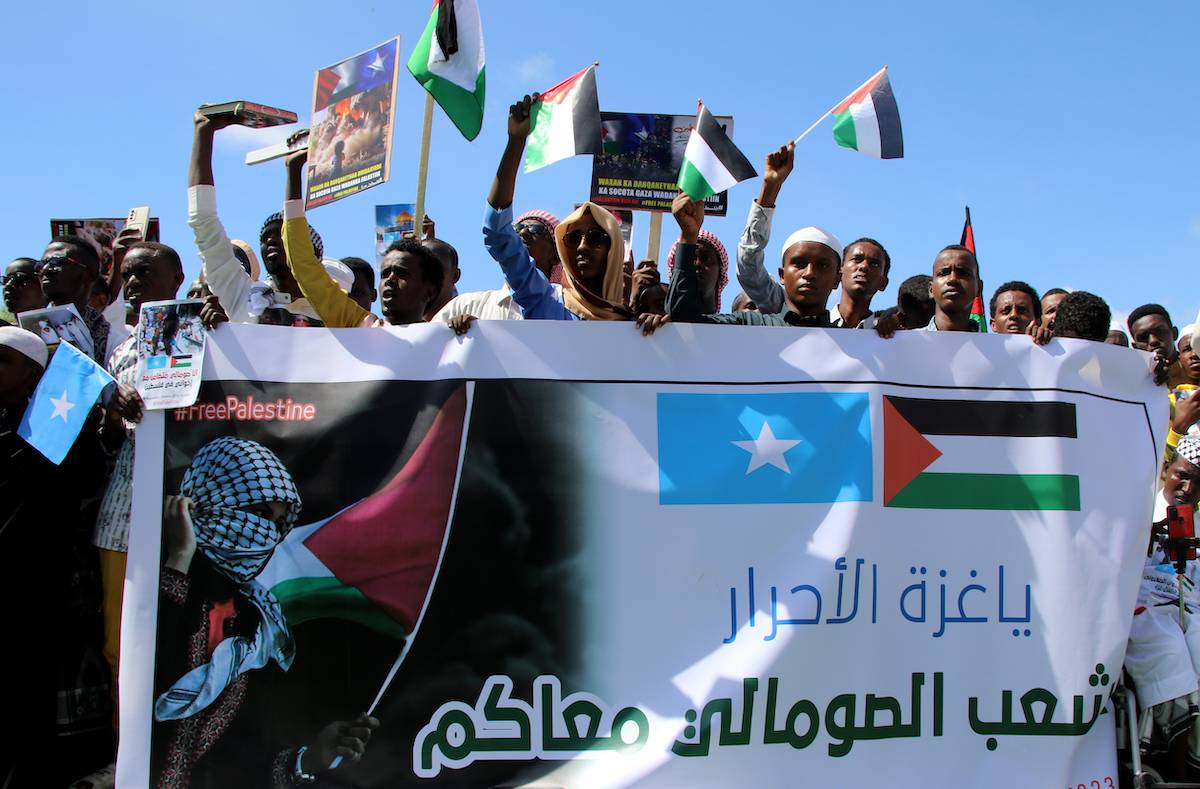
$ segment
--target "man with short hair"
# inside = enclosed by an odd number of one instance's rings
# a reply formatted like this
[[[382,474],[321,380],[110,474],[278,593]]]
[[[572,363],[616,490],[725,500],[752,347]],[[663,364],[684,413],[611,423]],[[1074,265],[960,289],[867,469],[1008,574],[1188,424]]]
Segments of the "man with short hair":
[[[1192,345],[1192,336],[1190,332],[1182,335],[1179,339],[1177,344],[1179,364],[1185,379],[1183,383],[1200,386],[1200,354],[1197,354]]]
[[[1054,337],[1083,339],[1099,342],[1106,342],[1112,314],[1107,304],[1102,298],[1085,291],[1075,291],[1065,295],[1057,304],[1054,325]]]
[[[55,237],[45,250],[36,268],[40,279],[41,288],[48,305],[74,305],[88,329],[92,339],[92,349],[79,349],[86,352],[97,362],[103,364],[106,358],[110,325],[101,313],[91,307],[89,303],[93,285],[101,273],[98,253],[91,243],[77,236],[63,235]]]
[[[1057,310],[1063,298],[1067,295],[1068,291],[1061,288],[1051,288],[1042,295],[1041,302],[1042,325],[1053,332],[1054,326],[1054,321]]]
[[[978,265],[974,254],[967,247],[960,245],[950,245],[943,248],[934,260],[930,285],[930,295],[934,302],[935,314],[923,330],[977,332],[979,327],[970,319],[972,304],[978,292]]]
[[[109,402],[101,432],[106,446],[116,454],[113,469],[97,515],[92,543],[98,548],[102,590],[102,610],[104,621],[104,655],[115,678],[119,663],[120,627],[132,499],[134,431],[143,414],[143,403],[137,391],[137,330],[114,349],[108,360],[107,369],[117,383],[117,390]],[[142,303],[174,299],[184,281],[182,262],[175,249],[160,243],[143,241],[132,243],[118,262],[126,301],[139,321]],[[115,703],[117,686],[112,687]]]
[[[1111,325],[1105,340],[1106,343],[1128,348],[1130,344],[1128,336],[1123,330]]]
[[[37,261],[31,258],[19,257],[10,262],[4,272],[2,283],[5,306],[11,315],[5,319],[15,324],[15,317],[17,313],[46,307],[46,301],[41,289],[40,282],[36,272]]]
[[[354,275],[354,282],[349,294],[350,298],[357,304],[365,310],[370,310],[378,295],[376,288],[376,279],[374,269],[369,262],[362,258],[353,256],[348,256],[341,259],[341,263],[350,269]]]
[[[754,311],[758,311],[758,307],[750,298],[746,293],[742,292],[735,297],[731,305],[731,312]]]
[[[992,332],[999,334],[1024,334],[1028,329],[1030,324],[1041,319],[1041,304],[1036,291],[1027,283],[1020,281],[1009,281],[1001,285],[994,293],[989,303],[990,325]]]
[[[1173,389],[1180,384],[1186,382],[1186,375],[1180,366],[1176,344],[1179,334],[1178,329],[1174,326],[1166,309],[1160,305],[1151,303],[1142,305],[1134,309],[1130,314],[1127,321],[1132,347],[1137,349],[1154,353],[1166,366],[1168,386]]]
[[[443,268],[443,286],[427,310],[426,320],[433,320],[437,313],[458,295],[456,285],[461,276],[461,272],[459,268],[459,257],[456,249],[446,241],[438,238],[428,237],[421,241],[438,259],[441,263]]]
[[[667,319],[678,322],[835,328],[827,304],[829,296],[840,280],[841,246],[837,239],[819,228],[809,227],[796,231],[785,241],[779,275],[786,299],[784,308],[777,313],[747,311],[728,313],[706,314],[703,284],[696,263],[697,245],[704,216],[703,201],[693,201],[682,191],[673,202],[672,211],[680,228],[680,236],[675,266],[668,295],[668,316],[639,316],[638,324],[646,335],[651,333]],[[748,225],[743,242],[751,232]],[[767,240],[765,236],[760,240],[764,246]]]
[[[930,291],[932,278],[928,275],[918,274],[907,278],[898,289],[896,309],[896,317],[901,329],[913,330],[925,328],[934,316],[935,306]]]

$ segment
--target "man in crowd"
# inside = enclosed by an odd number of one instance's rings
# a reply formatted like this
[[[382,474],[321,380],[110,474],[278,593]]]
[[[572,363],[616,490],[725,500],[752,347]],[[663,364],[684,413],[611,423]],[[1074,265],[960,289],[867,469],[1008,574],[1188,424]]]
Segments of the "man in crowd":
[[[351,270],[354,276],[353,284],[349,293],[349,297],[362,308],[369,311],[377,297],[375,271],[369,262],[363,258],[352,256],[348,256],[341,259],[341,263]]]
[[[668,298],[668,316],[639,316],[638,323],[646,334],[651,333],[668,318],[673,321],[724,324],[824,327],[833,327],[827,304],[829,296],[840,280],[841,246],[835,238],[819,228],[809,227],[796,231],[785,242],[779,274],[786,300],[783,310],[775,313],[761,312],[705,313],[706,281],[716,281],[717,269],[703,279],[696,265],[697,245],[704,216],[703,201],[693,201],[683,192],[674,199],[672,210],[680,229],[680,238]],[[752,233],[749,223],[743,238],[743,244]],[[763,233],[757,240],[765,247],[767,239]]]
[[[436,314],[440,311],[452,300],[458,296],[456,285],[461,276],[459,265],[459,257],[456,249],[446,241],[435,237],[425,237],[421,243],[435,255],[442,265],[443,271],[443,284],[441,290],[427,308],[426,320],[433,320]]]
[[[1187,377],[1179,362],[1179,354],[1176,344],[1179,333],[1165,308],[1157,304],[1144,304],[1134,309],[1130,314],[1127,321],[1132,347],[1140,350],[1152,352],[1166,365],[1168,386],[1173,389],[1180,384],[1187,382]]]
[[[1105,341],[1106,343],[1128,348],[1130,345],[1129,338],[1125,331],[1114,325],[1109,328]]]
[[[1184,380],[1182,384],[1196,386],[1200,385],[1200,355],[1195,352],[1192,346],[1192,335],[1190,332],[1182,335],[1177,342],[1179,364],[1182,371]]]
[[[932,279],[929,275],[915,275],[906,279],[898,289],[896,309],[896,318],[899,324],[898,328],[912,330],[924,328],[934,316],[935,307],[930,288]]]
[[[88,329],[92,343],[91,349],[80,348],[100,364],[106,360],[110,324],[101,314],[90,306],[89,301],[93,286],[100,274],[100,263],[97,251],[91,243],[77,236],[63,235],[55,238],[46,248],[37,266],[42,292],[48,305],[74,305]]]
[[[500,265],[515,300],[525,319],[575,320],[627,320],[632,316],[625,303],[624,274],[625,249],[619,222],[608,210],[587,201],[555,228],[554,239],[563,268],[563,284],[561,289],[554,288],[548,277],[540,270],[513,226],[512,209],[517,173],[532,124],[530,109],[537,96],[526,96],[509,108],[508,140],[488,196],[483,231],[487,251]]]
[[[1060,288],[1051,288],[1042,295],[1041,303],[1042,325],[1050,331],[1054,331],[1054,321],[1059,304],[1068,292]]]
[[[1057,338],[1072,338],[1083,339],[1099,342],[1106,342],[1111,319],[1110,309],[1105,301],[1099,297],[1086,291],[1075,291],[1067,294],[1057,302],[1053,336]]]
[[[114,465],[97,517],[93,541],[98,550],[103,594],[102,607],[104,619],[104,654],[115,678],[118,670],[122,603],[132,499],[134,440],[134,428],[143,415],[143,403],[135,388],[137,381],[137,335],[136,331],[114,349],[108,360],[107,369],[119,386],[110,401],[102,428],[105,446],[116,453]],[[163,244],[151,242],[136,242],[126,251],[115,247],[113,265],[120,269],[126,301],[138,318],[142,303],[175,299],[184,279],[182,262],[175,250]]]
[[[189,225],[193,230],[203,267],[204,278],[233,322],[257,322],[258,315],[270,304],[251,299],[253,280],[237,256],[217,213],[212,158],[213,140],[217,131],[232,124],[228,118],[207,116],[197,111],[194,120],[194,136],[189,169]],[[284,219],[276,213],[267,219],[260,232],[261,255],[274,289],[271,300],[284,304],[300,299],[303,295],[289,268],[281,234]],[[319,258],[323,252],[323,245],[315,231],[310,230],[312,244]]]
[[[697,269],[704,314],[714,314],[721,312],[721,295],[728,282],[728,256],[725,247],[714,234],[701,228],[696,242],[695,263]],[[668,277],[673,273],[680,241],[676,241],[670,249],[667,257]]]
[[[37,262],[31,258],[19,257],[10,262],[6,268],[3,277],[3,287],[4,303],[10,315],[5,320],[14,324],[16,313],[43,308],[46,303],[36,271]]]
[[[924,328],[930,331],[947,331],[978,332],[978,326],[970,320],[971,306],[978,292],[978,265],[974,254],[965,246],[949,245],[939,252],[934,261],[929,292],[935,304],[935,315]]]
[[[1011,281],[1002,284],[993,295],[989,303],[990,327],[993,333],[1004,334],[1024,334],[1033,322],[1041,322],[1041,303],[1035,290],[1025,282]]]

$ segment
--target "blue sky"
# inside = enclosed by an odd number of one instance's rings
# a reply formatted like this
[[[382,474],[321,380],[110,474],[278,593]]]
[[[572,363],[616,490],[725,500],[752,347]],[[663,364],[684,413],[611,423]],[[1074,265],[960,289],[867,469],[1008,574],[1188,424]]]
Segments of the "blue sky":
[[[1192,56],[1200,9],[1195,3],[790,3],[732,6],[726,2],[611,4],[480,0],[487,54],[488,94],[483,132],[468,144],[439,111],[434,122],[428,203],[441,235],[459,248],[463,272],[459,291],[495,287],[501,276],[480,242],[484,199],[504,141],[506,107],[524,92],[546,88],[597,59],[601,108],[614,111],[688,113],[701,96],[715,113],[735,116],[735,141],[760,170],[764,153],[795,135],[886,62],[889,66],[905,132],[906,159],[882,162],[835,146],[828,120],[798,146],[796,169],[780,198],[769,262],[790,230],[809,223],[823,226],[845,241],[865,234],[882,240],[893,258],[892,283],[875,304],[889,307],[902,278],[927,271],[939,247],[958,241],[964,204],[971,205],[986,292],[1007,279],[1025,279],[1040,291],[1056,286],[1092,290],[1122,313],[1149,300],[1165,304],[1179,325],[1192,322],[1199,302],[1195,285],[1200,238],[1194,135],[1200,124]],[[130,206],[148,204],[162,220],[163,240],[181,251],[190,279],[200,266],[186,221],[186,173],[193,111],[197,104],[243,98],[292,109],[308,117],[314,71],[399,33],[405,61],[429,16],[427,2],[137,2],[20,3],[9,9],[4,55],[12,115],[0,133],[8,193],[3,222],[6,257],[41,254],[52,216],[122,216]],[[373,206],[414,199],[423,92],[401,68],[390,183],[310,213],[330,255],[372,257]],[[220,133],[214,162],[221,215],[232,236],[254,239],[262,219],[282,205],[282,165],[242,165],[245,151],[276,140],[279,132],[236,129]],[[541,207],[563,216],[588,193],[591,157],[577,157],[518,179],[516,208]],[[731,190],[729,217],[705,222],[732,249],[758,185],[752,180]],[[649,215],[635,216],[641,258]],[[674,223],[664,218],[664,256]]]

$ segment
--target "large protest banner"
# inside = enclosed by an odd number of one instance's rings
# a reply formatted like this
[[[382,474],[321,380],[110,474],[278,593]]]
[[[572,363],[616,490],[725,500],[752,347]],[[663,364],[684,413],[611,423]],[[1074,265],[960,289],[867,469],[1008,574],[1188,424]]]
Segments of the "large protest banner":
[[[594,156],[589,200],[605,207],[668,213],[678,189],[677,183],[689,137],[696,121],[696,115],[637,114],[613,112],[601,112],[603,152]],[[727,211],[727,192],[722,192],[705,199],[705,214],[723,216]],[[716,115],[716,120],[732,139],[733,133],[733,117]]]
[[[887,342],[866,332],[672,325],[646,340],[630,327],[590,323],[482,322],[459,340],[445,326],[301,331],[265,326],[223,326],[210,339],[199,400],[189,408],[148,414],[138,433],[134,513],[122,637],[120,785],[274,785],[332,721],[351,720],[370,707],[398,655],[405,657],[372,713],[382,721],[360,761],[343,763],[329,780],[356,786],[769,786],[773,785],[1039,787],[1115,785],[1114,724],[1108,697],[1119,674],[1144,555],[1168,407],[1142,353],[1081,340],[1036,347],[1028,338],[909,331]],[[188,566],[179,536],[189,520],[198,547]]]

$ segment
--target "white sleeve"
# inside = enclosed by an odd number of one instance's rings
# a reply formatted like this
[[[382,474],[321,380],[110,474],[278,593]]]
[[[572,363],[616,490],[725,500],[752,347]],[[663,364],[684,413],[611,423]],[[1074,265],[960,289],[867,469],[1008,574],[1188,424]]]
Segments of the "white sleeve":
[[[232,245],[221,223],[216,211],[215,186],[207,184],[201,184],[188,188],[188,222],[194,233],[206,280],[213,294],[217,296],[231,322],[238,323],[251,323],[256,322],[248,313],[248,298],[253,281],[234,254]]]

